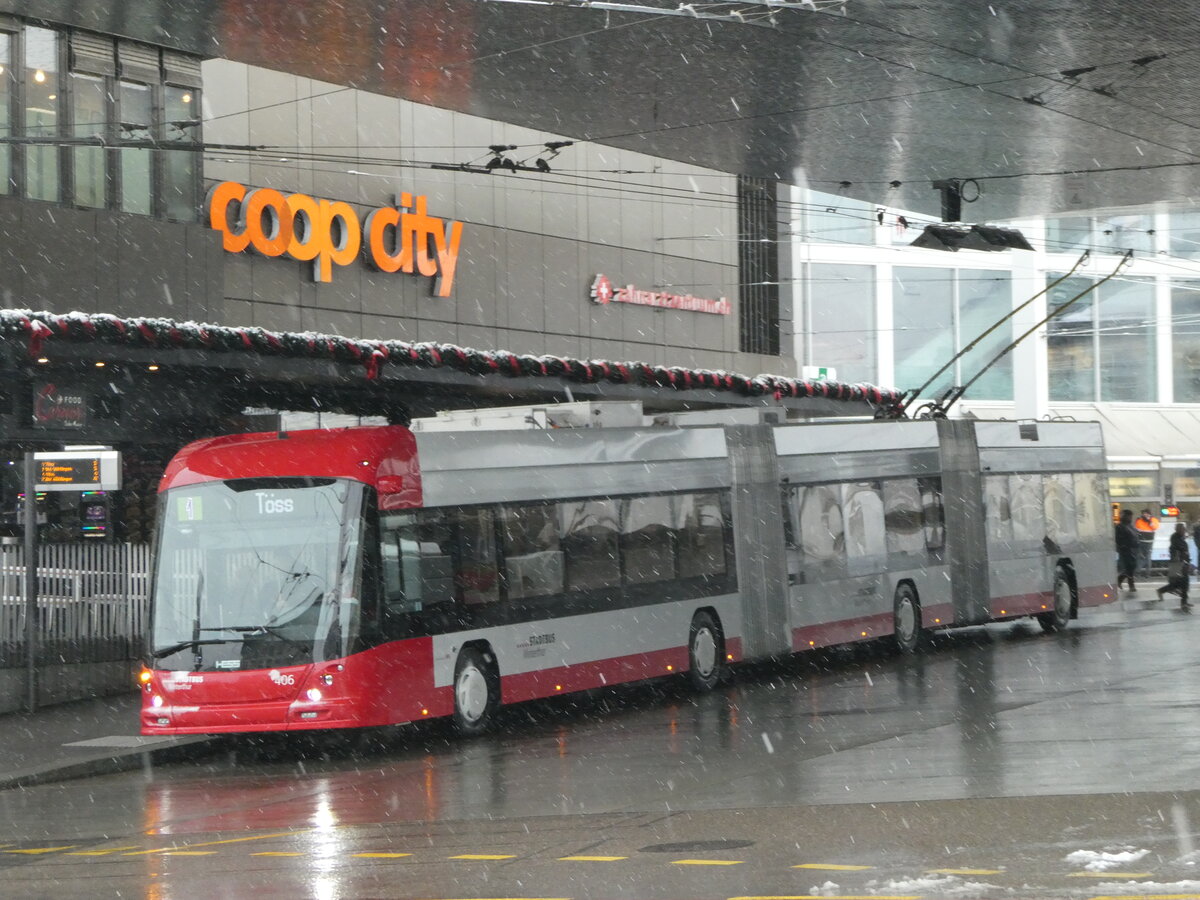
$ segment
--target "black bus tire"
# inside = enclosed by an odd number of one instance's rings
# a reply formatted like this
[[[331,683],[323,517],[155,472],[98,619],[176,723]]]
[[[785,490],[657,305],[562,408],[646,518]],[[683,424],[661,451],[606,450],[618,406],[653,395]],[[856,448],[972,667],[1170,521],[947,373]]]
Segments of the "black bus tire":
[[[1070,578],[1062,565],[1056,567],[1053,591],[1053,606],[1051,610],[1037,616],[1037,620],[1044,632],[1053,633],[1066,629],[1069,623],[1074,599],[1074,593]]]
[[[900,653],[913,654],[919,651],[922,645],[925,633],[921,619],[922,615],[919,599],[914,588],[910,584],[904,583],[897,587],[894,600],[894,642]]]
[[[727,674],[723,633],[715,616],[706,611],[699,611],[694,615],[689,632],[688,649],[688,677],[692,687],[699,692],[711,691],[718,686]]]
[[[454,695],[454,724],[459,733],[465,736],[474,736],[484,733],[490,729],[500,702],[499,678],[492,654],[473,647],[467,647],[460,652],[456,665],[453,685]]]

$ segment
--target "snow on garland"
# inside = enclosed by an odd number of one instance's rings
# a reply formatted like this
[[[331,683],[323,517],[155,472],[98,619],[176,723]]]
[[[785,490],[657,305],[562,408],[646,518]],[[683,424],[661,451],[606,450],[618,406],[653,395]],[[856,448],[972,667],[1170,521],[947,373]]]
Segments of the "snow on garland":
[[[486,351],[438,343],[352,339],[313,332],[274,332],[255,327],[235,327],[143,317],[123,318],[108,314],[34,312],[29,310],[0,310],[0,338],[22,338],[32,357],[39,357],[49,341],[92,342],[164,349],[195,349],[300,359],[321,359],[363,366],[367,379],[377,379],[383,365],[425,368],[449,368],[481,376],[529,377],[550,376],[581,383],[605,382],[663,387],[678,390],[703,389],[732,392],[743,395],[782,398],[816,397],[880,405],[900,402],[901,392],[865,384],[803,381],[782,376],[764,374],[753,377],[720,371],[654,366],[639,362],[586,361],[554,356],[517,355],[503,350]]]

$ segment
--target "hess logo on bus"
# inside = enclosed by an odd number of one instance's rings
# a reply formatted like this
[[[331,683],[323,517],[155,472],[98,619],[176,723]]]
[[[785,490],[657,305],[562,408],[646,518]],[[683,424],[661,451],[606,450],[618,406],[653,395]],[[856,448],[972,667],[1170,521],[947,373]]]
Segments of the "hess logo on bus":
[[[205,204],[210,228],[221,232],[224,250],[237,253],[250,249],[270,258],[285,254],[299,261],[312,261],[313,281],[330,283],[334,266],[347,266],[361,253],[378,270],[389,274],[399,271],[437,277],[435,292],[440,297],[450,296],[456,270],[463,223],[428,215],[426,195],[398,194],[394,206],[378,208],[368,214],[362,223],[349,203],[314,198],[300,193],[286,194],[270,188],[250,188],[235,182],[220,182],[210,190]]]
[[[258,493],[256,496],[258,503],[258,512],[263,515],[282,514],[293,513],[295,508],[294,500],[290,498],[277,498],[270,494]]]

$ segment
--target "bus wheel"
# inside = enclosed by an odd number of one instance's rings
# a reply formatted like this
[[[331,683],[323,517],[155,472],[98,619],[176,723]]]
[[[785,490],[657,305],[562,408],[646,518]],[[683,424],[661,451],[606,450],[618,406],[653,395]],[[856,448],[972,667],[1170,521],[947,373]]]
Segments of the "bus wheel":
[[[1056,571],[1053,592],[1053,610],[1037,615],[1037,621],[1045,632],[1052,633],[1065,629],[1069,624],[1073,598],[1073,593],[1069,577],[1062,566],[1057,566]]]
[[[491,654],[469,646],[461,652],[456,665],[454,683],[454,720],[456,727],[461,734],[471,736],[481,734],[488,730],[499,702],[498,679]]]
[[[919,600],[913,587],[905,582],[897,588],[894,601],[894,640],[899,651],[906,654],[913,654],[920,649],[924,632],[921,621],[921,612]]]
[[[692,686],[698,691],[705,692],[713,689],[724,679],[727,669],[724,653],[723,635],[719,624],[713,615],[703,610],[695,614],[692,621],[689,636],[689,666],[688,675]]]

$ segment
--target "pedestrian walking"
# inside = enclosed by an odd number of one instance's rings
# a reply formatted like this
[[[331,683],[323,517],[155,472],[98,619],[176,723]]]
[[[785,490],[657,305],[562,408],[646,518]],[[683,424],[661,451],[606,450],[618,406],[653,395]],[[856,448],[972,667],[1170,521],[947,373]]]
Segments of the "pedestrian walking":
[[[1115,540],[1117,556],[1117,569],[1118,573],[1117,586],[1121,587],[1123,582],[1127,581],[1129,593],[1136,593],[1134,578],[1137,566],[1137,557],[1139,546],[1139,540],[1138,533],[1133,524],[1133,510],[1124,508],[1121,512],[1119,521],[1115,526]]]
[[[1164,593],[1175,593],[1181,597],[1181,609],[1190,611],[1191,605],[1188,601],[1188,592],[1190,576],[1190,554],[1188,546],[1186,525],[1178,522],[1170,539],[1168,570],[1168,581],[1166,585],[1157,589],[1158,599],[1162,599]]]
[[[1154,541],[1154,536],[1160,524],[1160,520],[1148,508],[1143,510],[1133,524],[1137,532],[1139,541],[1138,550],[1138,570],[1140,574],[1148,577],[1151,563],[1151,553]]]

